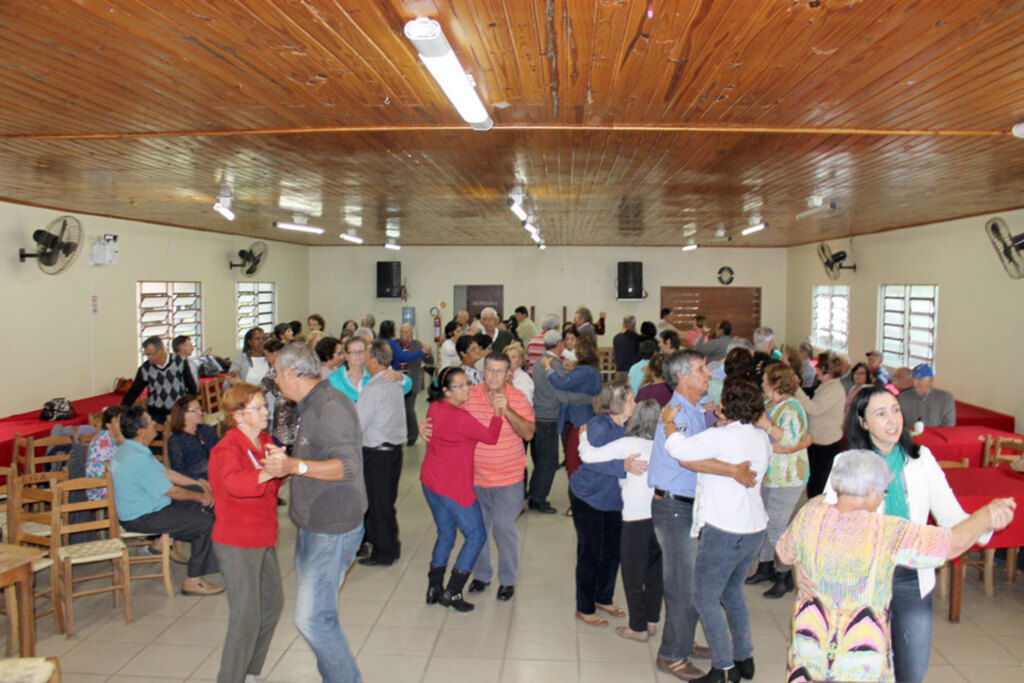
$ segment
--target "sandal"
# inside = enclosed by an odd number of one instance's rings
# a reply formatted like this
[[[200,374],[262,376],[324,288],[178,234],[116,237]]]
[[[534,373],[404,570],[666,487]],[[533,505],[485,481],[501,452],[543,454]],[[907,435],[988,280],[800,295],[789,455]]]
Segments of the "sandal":
[[[679,679],[688,681],[704,676],[705,672],[694,665],[689,659],[681,660],[669,660],[658,657],[656,663],[658,671],[659,670],[672,675]]]
[[[649,636],[646,630],[640,632],[634,631],[624,624],[616,627],[615,632],[621,637],[634,640],[640,642],[648,642]]]
[[[613,617],[623,617],[627,614],[624,610],[614,605],[603,605],[595,602],[595,608],[604,612]]]
[[[609,627],[609,622],[605,619],[595,614],[587,615],[577,611],[575,615],[577,619],[589,625],[601,628]]]
[[[563,515],[567,517],[571,517],[573,516],[573,512],[571,507],[567,508],[563,514]]]

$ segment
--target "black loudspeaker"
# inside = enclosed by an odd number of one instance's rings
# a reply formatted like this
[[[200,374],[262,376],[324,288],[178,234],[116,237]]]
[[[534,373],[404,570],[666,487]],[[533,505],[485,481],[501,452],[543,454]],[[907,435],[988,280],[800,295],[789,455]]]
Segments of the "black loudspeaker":
[[[617,300],[642,300],[644,297],[643,278],[643,266],[642,262],[618,262],[617,295]]]
[[[386,261],[384,262],[377,262],[377,298],[401,298],[401,263],[397,261]]]

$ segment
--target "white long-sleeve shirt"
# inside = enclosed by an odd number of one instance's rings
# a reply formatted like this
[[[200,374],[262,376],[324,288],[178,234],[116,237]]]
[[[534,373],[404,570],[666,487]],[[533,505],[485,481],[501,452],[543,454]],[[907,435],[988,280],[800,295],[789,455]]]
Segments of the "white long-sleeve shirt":
[[[582,462],[587,463],[607,462],[626,458],[631,455],[639,453],[638,460],[649,462],[653,444],[653,440],[632,436],[622,437],[600,447],[590,446],[584,430],[580,433],[579,454]],[[651,503],[655,489],[648,485],[647,474],[637,475],[627,472],[626,478],[620,481],[623,504],[622,517],[623,521],[639,521],[652,518]]]

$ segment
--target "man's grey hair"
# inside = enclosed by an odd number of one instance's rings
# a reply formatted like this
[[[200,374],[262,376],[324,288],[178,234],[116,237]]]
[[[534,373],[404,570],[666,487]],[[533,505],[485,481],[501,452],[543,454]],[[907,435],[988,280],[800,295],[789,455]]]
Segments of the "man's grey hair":
[[[562,335],[557,329],[550,329],[544,332],[543,339],[544,345],[546,350],[550,350],[556,347],[563,339]]]
[[[321,363],[314,350],[303,342],[290,342],[276,354],[276,363],[279,375],[284,368],[289,368],[299,377],[319,379],[320,375]]]
[[[553,330],[559,330],[561,327],[561,320],[559,316],[555,314],[549,314],[542,320],[541,327],[542,331]]]
[[[585,307],[580,307],[574,314],[579,317],[587,323],[593,323],[593,317],[591,311]]]
[[[688,376],[692,371],[692,366],[694,362],[706,358],[703,354],[694,350],[683,349],[673,352],[663,364],[662,375],[670,389],[675,390],[678,383],[678,375]]]
[[[768,327],[758,327],[753,334],[753,341],[755,348],[765,348],[773,342],[774,338],[774,332],[772,328]]]
[[[627,436],[634,436],[645,439],[653,439],[655,434],[660,417],[661,406],[653,399],[647,399],[637,403],[633,414],[627,426],[626,433]]]
[[[143,341],[142,347],[142,351],[146,349],[146,347],[151,347],[155,351],[159,351],[164,349],[164,344],[161,338],[157,336],[152,336]]]
[[[861,449],[847,451],[836,457],[830,476],[832,486],[838,495],[846,495],[856,497],[865,497],[875,493],[883,493],[893,478],[893,474],[884,458],[871,450]]]
[[[727,347],[727,352],[735,348],[743,348],[749,351],[753,354],[755,347],[753,343],[748,339],[736,337],[731,337],[730,342]]]
[[[805,355],[809,358],[813,357],[813,346],[810,342],[806,340],[799,345],[799,352]]]
[[[402,323],[399,328],[400,332],[406,329],[412,330],[413,328],[412,324],[407,322],[406,323]]]
[[[376,320],[374,315],[370,313],[366,313],[361,320],[361,324],[363,327],[372,328],[376,324]]]
[[[484,316],[491,315],[497,318],[499,317],[497,311],[492,307],[485,307],[480,314],[481,320]]]
[[[374,336],[372,329],[364,326],[358,328],[353,334],[354,337],[359,337],[363,339],[366,344],[372,343]]]
[[[623,325],[628,326],[636,323],[636,317],[633,315],[626,315],[623,319]]]
[[[385,367],[390,366],[393,357],[393,353],[391,347],[386,341],[377,339],[371,342],[368,348],[368,352],[369,356],[374,358],[379,364]]]

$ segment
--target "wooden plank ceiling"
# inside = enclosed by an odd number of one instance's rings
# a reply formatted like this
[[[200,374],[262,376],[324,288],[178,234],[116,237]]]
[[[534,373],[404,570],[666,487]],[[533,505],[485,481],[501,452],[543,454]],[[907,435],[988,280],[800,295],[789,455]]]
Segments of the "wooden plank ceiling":
[[[0,15],[0,199],[67,210],[317,245],[342,245],[338,233],[352,228],[370,244],[381,244],[388,221],[401,227],[401,244],[533,245],[505,203],[510,190],[522,187],[548,245],[650,245],[787,246],[1024,207],[1024,142],[1008,133],[1024,116],[1024,1],[761,0],[236,0],[232,2],[101,0],[5,0]],[[495,122],[490,132],[470,131],[434,82],[403,33],[404,22],[419,16],[437,18]],[[288,221],[297,211],[328,231],[321,236],[275,230],[272,221]],[[222,186],[230,187],[238,219],[230,223],[210,209]],[[819,195],[839,208],[797,221],[809,195]],[[738,233],[759,215],[769,228],[746,238]]]

